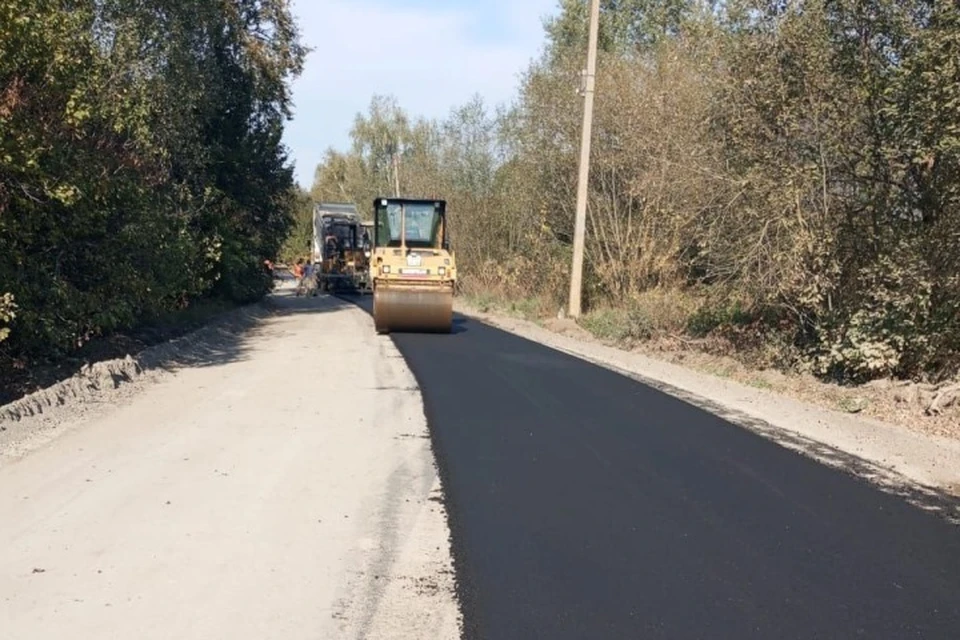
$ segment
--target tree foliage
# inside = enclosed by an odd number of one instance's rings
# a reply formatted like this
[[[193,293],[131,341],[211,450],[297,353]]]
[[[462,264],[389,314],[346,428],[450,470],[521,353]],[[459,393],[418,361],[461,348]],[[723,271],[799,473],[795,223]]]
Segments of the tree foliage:
[[[309,193],[298,188],[294,197],[295,203],[292,214],[292,221],[277,257],[281,261],[289,265],[295,264],[298,259],[306,259],[311,254],[313,238],[313,225],[314,203]]]
[[[286,0],[101,0],[92,3],[67,0],[0,0],[0,294],[11,293],[18,307],[14,318],[6,301],[0,308],[0,323],[9,323],[8,352],[26,355],[70,350],[95,336],[129,326],[154,313],[180,308],[199,296],[220,295],[240,302],[255,299],[270,287],[260,263],[276,253],[290,222],[292,175],[280,137],[290,106],[289,79],[300,72],[304,53]]]

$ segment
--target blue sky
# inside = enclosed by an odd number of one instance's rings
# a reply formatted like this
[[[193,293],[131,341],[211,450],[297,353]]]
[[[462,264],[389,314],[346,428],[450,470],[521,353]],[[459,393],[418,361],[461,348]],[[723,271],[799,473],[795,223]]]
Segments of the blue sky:
[[[393,94],[412,116],[441,117],[478,92],[490,106],[514,98],[519,74],[540,53],[544,38],[542,18],[557,11],[558,0],[293,0],[293,11],[299,19],[304,43],[314,48],[306,60],[304,72],[294,83],[294,119],[287,124],[284,140],[296,165],[296,180],[307,189],[312,183],[314,169],[328,147],[344,150],[349,146],[349,130],[357,112],[365,112],[374,94]]]

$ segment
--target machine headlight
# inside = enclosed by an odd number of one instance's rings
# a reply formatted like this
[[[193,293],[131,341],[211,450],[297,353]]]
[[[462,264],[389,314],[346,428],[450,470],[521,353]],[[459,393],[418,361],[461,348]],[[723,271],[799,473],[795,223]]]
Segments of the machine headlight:
[[[446,274],[446,270],[445,267],[442,266],[438,268],[438,273],[440,276],[444,276]]]
[[[387,274],[391,273],[390,272],[390,265],[383,265],[382,268],[382,273]]]

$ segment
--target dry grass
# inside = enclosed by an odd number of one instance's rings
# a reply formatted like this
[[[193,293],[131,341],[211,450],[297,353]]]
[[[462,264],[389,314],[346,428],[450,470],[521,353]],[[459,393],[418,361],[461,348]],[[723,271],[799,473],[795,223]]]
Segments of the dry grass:
[[[633,297],[623,306],[606,306],[592,309],[581,318],[580,324],[599,339],[615,343],[619,346],[629,346],[635,343],[665,336],[676,336],[684,333],[691,317],[702,307],[702,300],[695,295],[678,289],[653,289]]]
[[[471,306],[483,312],[497,313],[539,323],[542,318],[555,317],[560,306],[555,301],[555,296],[547,295],[527,295],[521,286],[512,284],[513,277],[499,281],[494,279],[480,280],[474,278],[461,281],[459,295]]]

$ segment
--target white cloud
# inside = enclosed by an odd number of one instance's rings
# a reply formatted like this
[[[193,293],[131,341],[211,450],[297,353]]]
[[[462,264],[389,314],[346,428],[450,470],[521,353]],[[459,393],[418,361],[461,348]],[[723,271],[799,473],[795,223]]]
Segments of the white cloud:
[[[313,171],[328,147],[343,149],[349,144],[349,130],[357,112],[365,112],[373,94],[392,94],[412,116],[441,117],[477,92],[491,105],[514,98],[520,73],[539,52],[544,37],[540,17],[554,11],[557,0],[475,0],[475,4],[435,2],[436,8],[386,6],[386,0],[295,0],[293,10],[299,19],[304,43],[313,48],[301,77],[294,83],[294,119],[287,124],[285,140],[296,163],[296,178],[304,188],[312,184]]]

